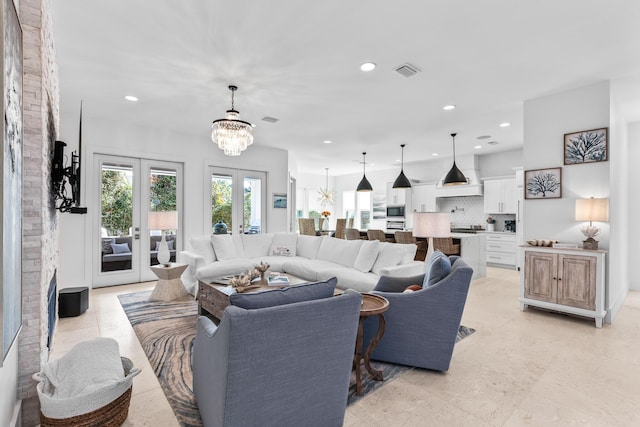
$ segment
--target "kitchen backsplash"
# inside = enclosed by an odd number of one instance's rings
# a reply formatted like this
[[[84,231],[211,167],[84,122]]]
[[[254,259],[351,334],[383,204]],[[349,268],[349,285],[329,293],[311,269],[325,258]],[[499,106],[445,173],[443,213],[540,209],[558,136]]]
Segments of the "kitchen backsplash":
[[[484,229],[488,228],[486,220],[488,216],[484,212],[484,198],[481,196],[473,196],[469,197],[460,197],[438,198],[438,210],[441,212],[449,212],[450,214],[452,228],[468,228],[474,225],[479,225]],[[496,221],[495,226],[496,231],[504,231],[504,221],[516,219],[514,214],[492,214],[491,217]]]

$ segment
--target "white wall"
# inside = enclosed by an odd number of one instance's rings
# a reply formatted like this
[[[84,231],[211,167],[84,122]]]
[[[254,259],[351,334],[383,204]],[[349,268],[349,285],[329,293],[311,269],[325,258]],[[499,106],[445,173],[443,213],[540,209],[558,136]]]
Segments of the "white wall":
[[[90,227],[92,216],[97,214],[91,203],[98,193],[89,186],[94,181],[93,154],[98,153],[180,162],[184,164],[184,203],[183,228],[186,242],[190,236],[210,233],[205,220],[205,201],[204,193],[208,165],[252,170],[267,171],[266,195],[267,200],[266,232],[287,231],[287,209],[273,209],[272,199],[273,193],[288,193],[288,156],[287,151],[252,145],[238,157],[225,156],[212,142],[205,127],[201,135],[189,135],[161,130],[161,125],[156,129],[151,129],[103,121],[86,114],[90,107],[85,103],[83,115],[82,205],[89,207],[89,213],[85,215],[63,214],[59,216],[59,263],[58,278],[59,288],[78,286],[90,286],[91,270],[92,231]],[[79,111],[64,110],[61,116],[60,139],[67,143],[66,154],[77,148]]]
[[[575,222],[575,200],[579,198],[612,197],[610,171],[615,166],[613,161],[564,166],[563,147],[563,134],[573,132],[610,126],[610,86],[609,81],[593,85],[527,101],[524,104],[524,169],[529,170],[554,167],[562,167],[562,197],[558,199],[529,199],[524,201],[524,239],[551,239],[563,242],[578,243],[585,239],[579,228],[585,224]],[[616,227],[615,223],[597,223],[601,230],[599,237],[599,249],[610,249],[610,227]],[[610,159],[617,157],[617,141],[610,138]],[[616,217],[618,208],[615,204],[616,200],[612,199],[610,205],[610,217]],[[610,292],[606,292],[606,310],[617,303],[610,300]],[[608,288],[613,296],[617,297],[619,284],[615,284]],[[609,312],[606,321],[612,321]]]
[[[512,176],[515,174],[514,167],[522,167],[523,163],[523,149],[517,149],[485,155],[479,155],[477,158],[477,164],[479,167],[479,171],[480,177],[484,178],[502,176]]]
[[[620,309],[629,291],[629,246],[636,239],[630,239],[629,228],[629,200],[631,195],[629,180],[629,166],[632,158],[629,154],[628,133],[628,125],[624,118],[619,99],[624,96],[625,87],[615,80],[610,84],[610,118],[609,135],[611,147],[609,151],[610,161],[610,178],[611,188],[609,221],[611,225],[610,244],[608,257],[610,314],[614,318]]]
[[[628,191],[628,205],[626,214],[629,219],[628,224],[628,258],[629,264],[628,273],[630,289],[640,292],[640,275],[637,274],[637,267],[634,263],[640,261],[640,246],[638,242],[640,238],[640,222],[636,220],[637,216],[640,211],[640,198],[636,189],[635,194]],[[629,162],[637,162],[640,157],[640,122],[635,122],[628,125],[628,141],[627,146]],[[627,174],[626,177],[630,177],[633,175]]]

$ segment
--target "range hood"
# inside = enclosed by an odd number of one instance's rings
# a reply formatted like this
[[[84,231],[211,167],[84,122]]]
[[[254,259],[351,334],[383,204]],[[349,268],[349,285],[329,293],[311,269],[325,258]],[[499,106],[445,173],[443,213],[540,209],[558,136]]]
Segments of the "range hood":
[[[478,176],[477,160],[475,155],[467,155],[465,156],[457,156],[456,161],[457,166],[467,179],[467,184],[463,184],[448,186],[443,186],[442,184],[446,175],[452,166],[452,159],[444,163],[444,170],[440,179],[436,185],[435,194],[436,197],[450,197],[473,196],[479,196],[483,195],[483,186]]]

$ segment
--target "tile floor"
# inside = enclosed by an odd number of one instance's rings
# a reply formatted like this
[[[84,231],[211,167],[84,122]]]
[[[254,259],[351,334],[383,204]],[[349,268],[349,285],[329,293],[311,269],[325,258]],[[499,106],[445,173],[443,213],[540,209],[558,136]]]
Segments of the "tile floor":
[[[478,331],[456,345],[450,370],[445,374],[418,369],[404,374],[347,408],[344,426],[463,426],[576,425],[629,426],[640,425],[640,301],[640,292],[631,292],[614,323],[597,330],[593,321],[535,310],[520,312],[518,301],[518,275],[515,271],[488,268],[488,278],[473,281],[462,322]],[[124,426],[178,426],[177,422],[141,347],[117,299],[117,294],[152,289],[156,282],[91,290],[89,310],[78,318],[61,318],[56,328],[51,358],[58,357],[79,341],[98,336],[108,336],[119,340],[121,351],[143,372],[135,379],[129,417]]]

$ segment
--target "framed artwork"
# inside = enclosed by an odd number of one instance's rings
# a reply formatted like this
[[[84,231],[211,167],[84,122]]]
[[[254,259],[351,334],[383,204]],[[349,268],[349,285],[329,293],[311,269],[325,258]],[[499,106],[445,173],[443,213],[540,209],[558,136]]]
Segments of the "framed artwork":
[[[601,128],[590,130],[564,134],[564,164],[568,165],[597,162],[608,161],[608,128]]]
[[[544,199],[561,198],[561,191],[562,187],[561,176],[561,167],[553,168],[531,170],[525,171],[525,199]]]
[[[273,199],[273,208],[282,208],[286,209],[287,207],[287,195],[285,194],[275,194],[274,192]]]
[[[22,253],[21,224],[22,210],[21,204],[22,196],[22,157],[23,135],[22,110],[23,94],[23,70],[22,31],[13,0],[1,0],[1,13],[3,22],[2,41],[2,90],[3,94],[2,113],[4,118],[2,126],[3,133],[2,175],[2,204],[1,210],[2,216],[0,264],[2,272],[2,280],[0,288],[0,317],[2,341],[2,361],[4,361],[11,346],[16,340],[21,325],[22,305],[21,259]]]

